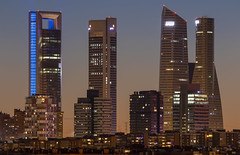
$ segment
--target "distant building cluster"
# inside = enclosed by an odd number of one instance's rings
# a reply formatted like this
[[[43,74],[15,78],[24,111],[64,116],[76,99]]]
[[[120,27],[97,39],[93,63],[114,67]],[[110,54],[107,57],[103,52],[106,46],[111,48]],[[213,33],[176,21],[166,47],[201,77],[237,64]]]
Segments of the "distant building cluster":
[[[196,18],[196,60],[193,64],[188,62],[188,50],[187,21],[174,12],[164,6],[162,11],[161,28],[161,40],[159,90],[136,91],[130,95],[129,105],[130,123],[130,133],[126,135],[121,133],[116,133],[117,115],[117,19],[109,16],[104,20],[90,20],[88,26],[88,45],[89,49],[88,66],[88,85],[87,96],[78,98],[74,106],[74,138],[63,139],[63,116],[61,96],[62,80],[62,59],[61,55],[62,33],[62,12],[29,11],[29,95],[26,99],[25,111],[15,110],[13,118],[8,114],[0,113],[0,137],[2,141],[25,138],[14,142],[18,149],[40,149],[78,148],[98,149],[103,148],[121,148],[135,150],[134,145],[144,146],[145,149],[177,146],[184,147],[188,146],[206,148],[222,147],[231,146],[239,149],[240,139],[240,131],[227,132],[223,131],[223,120],[220,93],[214,61],[214,19],[206,17]],[[6,145],[2,143],[1,148],[5,149]]]
[[[228,154],[226,153],[235,154],[240,154],[240,130],[234,130],[230,132],[226,132],[225,130],[218,130],[216,131],[207,131],[191,132],[180,134],[179,132],[169,131],[164,132],[166,133],[155,134],[141,133],[135,132],[127,134],[121,133],[116,133],[113,135],[103,134],[105,135],[91,136],[85,136],[81,138],[72,137],[59,139],[55,138],[49,138],[48,140],[32,139],[22,139],[16,140],[12,143],[0,143],[0,153],[8,151],[8,152],[37,153],[54,153],[56,154],[67,153],[90,154],[88,153],[97,154],[136,154],[148,152],[149,153],[159,152],[167,154],[167,153],[176,154]]]

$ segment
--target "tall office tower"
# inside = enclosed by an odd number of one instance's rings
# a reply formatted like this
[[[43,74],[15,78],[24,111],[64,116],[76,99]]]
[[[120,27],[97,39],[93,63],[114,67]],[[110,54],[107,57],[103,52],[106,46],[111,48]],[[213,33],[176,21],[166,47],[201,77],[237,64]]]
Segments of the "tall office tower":
[[[107,17],[106,20],[90,20],[88,29],[89,31],[89,89],[94,89],[99,91],[99,97],[104,98],[112,98],[112,133],[113,135],[116,131],[116,113],[117,91],[117,27],[116,18]]]
[[[178,15],[164,6],[162,14],[161,31],[161,45],[160,68],[160,74],[159,91],[163,94],[164,112],[164,130],[173,130],[173,96],[174,92],[180,90],[180,84],[187,84],[189,80],[188,79],[188,58],[187,35],[187,25],[186,20],[183,19]]]
[[[199,91],[200,87],[198,84],[188,84],[186,85],[181,85],[181,87],[180,91],[175,91],[174,95],[173,96],[173,104],[174,102],[173,109],[173,130],[178,131],[181,133],[192,131],[198,131],[209,128],[209,107],[207,94],[203,93],[204,92]]]
[[[41,94],[45,94],[53,96],[57,99],[58,108],[61,108],[61,78],[62,74],[61,59],[61,12],[32,11],[29,11],[29,74],[29,95]]]
[[[87,98],[78,98],[78,103],[74,103],[74,136],[77,137],[82,137],[86,135],[90,135],[97,136],[103,134],[110,134],[112,130],[112,124],[111,126],[112,120],[112,103],[111,98],[103,98],[99,97],[98,90],[88,90],[87,93]]]
[[[41,140],[46,140],[49,138],[57,138],[57,128],[56,124],[57,112],[57,108],[56,99],[50,96],[42,95],[33,95],[31,96],[26,98],[25,110],[26,114],[25,117],[25,137],[28,138],[37,138]]]
[[[62,77],[61,54],[61,12],[34,11],[29,11],[29,95],[41,94],[50,95],[56,98],[58,112],[61,113],[61,83]],[[63,131],[63,125],[60,123],[58,123],[58,135],[62,135]],[[62,115],[59,114],[57,118],[58,122],[62,122],[64,118],[58,117]]]
[[[160,92],[159,92],[153,90],[149,91],[146,91],[134,92],[134,94],[130,95],[130,132],[146,132],[150,134],[156,134],[162,132],[163,132],[163,98]]]
[[[201,17],[196,19],[195,24],[196,22],[196,63],[194,71],[193,79],[192,83],[196,83],[200,84],[200,89],[208,95],[209,99],[210,124],[209,128],[213,130],[222,129],[223,129],[223,121],[222,110],[220,94],[219,88],[214,60],[214,18]]]

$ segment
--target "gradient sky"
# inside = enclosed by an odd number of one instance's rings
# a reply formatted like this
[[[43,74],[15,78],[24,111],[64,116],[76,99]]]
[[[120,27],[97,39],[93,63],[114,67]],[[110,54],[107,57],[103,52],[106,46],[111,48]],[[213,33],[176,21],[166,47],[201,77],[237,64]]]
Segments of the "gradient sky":
[[[62,50],[63,72],[62,102],[64,114],[64,136],[73,136],[73,106],[77,101],[77,97],[85,97],[88,84],[88,20],[100,19],[104,19],[108,16],[116,17],[118,21],[118,82],[117,125],[118,131],[125,131],[126,127],[126,122],[129,122],[129,95],[135,91],[146,90],[157,90],[159,85],[160,35],[160,22],[163,3],[172,10],[188,21],[188,29],[189,61],[193,62],[195,58],[195,46],[194,21],[195,17],[206,16],[215,18],[215,59],[222,100],[224,122],[224,126],[227,130],[240,129],[240,102],[238,96],[240,85],[239,78],[240,80],[240,52],[239,48],[240,38],[240,22],[239,18],[240,12],[239,8],[240,4],[240,0],[141,0],[45,0],[7,0],[0,3],[0,70],[1,74],[0,79],[0,111],[12,114],[14,108],[24,109],[25,99],[28,93],[28,10],[58,11],[62,11],[62,22],[63,26],[62,35]]]

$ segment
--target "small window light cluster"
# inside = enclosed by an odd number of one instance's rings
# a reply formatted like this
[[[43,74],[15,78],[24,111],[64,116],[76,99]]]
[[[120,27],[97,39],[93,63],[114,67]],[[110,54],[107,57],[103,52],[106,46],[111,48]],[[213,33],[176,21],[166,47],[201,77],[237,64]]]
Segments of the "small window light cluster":
[[[115,25],[113,25],[108,29],[111,31],[115,29]]]
[[[175,25],[175,22],[173,21],[166,21],[165,24],[165,26],[171,27]]]
[[[201,22],[199,20],[195,20],[195,24],[196,26]]]
[[[89,32],[91,29],[91,25],[89,25],[88,30]]]

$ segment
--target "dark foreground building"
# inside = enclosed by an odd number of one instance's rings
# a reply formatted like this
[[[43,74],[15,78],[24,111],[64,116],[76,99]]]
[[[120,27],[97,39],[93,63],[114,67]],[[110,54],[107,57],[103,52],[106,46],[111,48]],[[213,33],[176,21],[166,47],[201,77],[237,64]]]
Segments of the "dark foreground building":
[[[0,142],[1,140],[5,141],[14,140],[14,139],[23,138],[24,136],[24,125],[25,111],[21,111],[20,109],[14,109],[14,116],[11,117],[10,114],[8,114],[0,112]]]
[[[112,123],[111,127],[112,129],[111,133],[114,134],[116,131],[116,122],[117,88],[117,23],[116,18],[107,17],[106,20],[90,20],[88,29],[89,31],[89,89],[99,90],[99,98],[112,98]]]
[[[163,132],[163,98],[160,92],[159,92],[153,90],[149,91],[146,91],[134,92],[134,94],[130,95],[130,131],[131,133],[136,132],[145,132],[151,134],[156,134],[162,132]]]
[[[127,134],[121,133],[117,133],[113,135],[85,136],[81,138],[75,138],[71,137],[59,139],[53,138],[49,138],[48,140],[28,139],[21,139],[13,141],[8,143],[0,141],[0,154],[69,154],[123,154],[136,155],[140,154],[173,155],[185,155],[202,154],[206,155],[211,154],[240,154],[240,130],[234,130],[230,132],[227,132],[223,130],[219,131],[210,131],[190,132],[182,134],[179,134],[179,132],[168,131],[163,133],[158,134],[138,133],[131,133]]]
[[[219,129],[223,129],[223,120],[222,111],[221,100],[218,82],[215,65],[214,60],[214,18],[201,17],[200,18],[196,18],[196,62],[193,76],[192,83],[200,84],[200,90],[204,92],[208,95],[209,101],[209,110],[210,114],[209,121],[210,129],[215,130]]]

